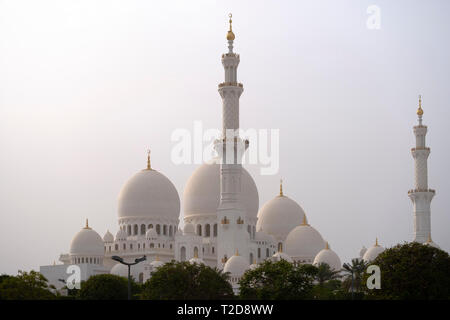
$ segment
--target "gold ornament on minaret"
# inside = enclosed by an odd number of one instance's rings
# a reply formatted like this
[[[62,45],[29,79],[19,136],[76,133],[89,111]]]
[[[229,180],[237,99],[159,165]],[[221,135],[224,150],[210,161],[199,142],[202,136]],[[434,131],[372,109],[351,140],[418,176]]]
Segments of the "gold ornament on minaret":
[[[421,95],[419,95],[419,106],[417,110],[417,114],[418,116],[422,116],[423,115],[422,102]]]
[[[232,15],[230,12],[229,16],[230,20],[229,18],[229,31],[227,33],[227,40],[232,41],[235,39],[235,36],[232,30]]]

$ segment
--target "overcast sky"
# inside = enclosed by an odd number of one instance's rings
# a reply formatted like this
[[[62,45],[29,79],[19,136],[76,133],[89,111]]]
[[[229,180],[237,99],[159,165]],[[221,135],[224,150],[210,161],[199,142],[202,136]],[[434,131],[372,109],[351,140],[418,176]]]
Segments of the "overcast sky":
[[[103,236],[108,228],[114,235],[117,230],[117,196],[123,184],[146,165],[146,149],[152,149],[152,165],[172,180],[182,198],[185,183],[197,165],[175,165],[171,160],[171,133],[178,128],[193,129],[194,121],[201,120],[205,128],[219,128],[221,124],[221,101],[216,85],[224,80],[220,56],[227,51],[226,34],[229,12],[233,12],[233,29],[236,35],[235,50],[241,58],[237,79],[245,85],[241,101],[241,127],[280,130],[280,171],[277,175],[261,176],[257,165],[248,166],[259,188],[260,206],[278,194],[278,180],[283,177],[285,194],[296,200],[305,210],[310,224],[318,230],[344,262],[356,256],[362,246],[372,246],[376,236],[384,247],[413,239],[413,210],[406,191],[414,187],[413,160],[409,149],[415,145],[412,128],[416,123],[417,95],[423,94],[424,124],[428,125],[427,143],[431,150],[429,161],[429,186],[437,192],[432,204],[432,239],[445,250],[450,251],[450,176],[449,172],[450,90],[449,1],[381,1],[375,0],[331,1],[66,1],[0,1],[0,273],[15,273],[19,269],[28,270],[57,261],[60,253],[67,253],[72,238],[88,218],[92,227]],[[368,5],[375,4],[381,9],[381,30],[371,30],[366,27]]]

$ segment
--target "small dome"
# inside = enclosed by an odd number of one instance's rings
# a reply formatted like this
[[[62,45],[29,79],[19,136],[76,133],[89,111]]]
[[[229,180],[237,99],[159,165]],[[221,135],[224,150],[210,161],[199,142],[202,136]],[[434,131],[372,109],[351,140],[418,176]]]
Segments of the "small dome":
[[[149,228],[146,232],[146,239],[151,240],[149,239],[154,239],[158,238],[158,235],[155,229],[153,228]]]
[[[327,243],[326,247],[319,252],[316,256],[313,262],[313,265],[317,266],[322,263],[325,263],[329,265],[332,270],[336,271],[340,271],[341,269],[341,262],[338,256],[334,251],[329,248],[328,243]]]
[[[249,267],[249,265],[246,259],[239,255],[233,255],[225,264],[224,269],[223,269],[225,273],[229,272],[231,276],[241,277]]]
[[[110,242],[114,242],[114,236],[110,232],[108,229],[103,238],[103,241],[108,243]]]
[[[190,223],[186,223],[184,226],[183,230],[183,234],[195,234],[195,229],[194,225]]]
[[[116,241],[123,241],[127,239],[127,234],[125,230],[119,229],[117,233],[116,234],[116,238],[115,236]]]
[[[210,162],[203,164],[194,171],[185,186],[183,197],[184,217],[199,215],[212,215],[216,216],[218,207],[220,202],[220,167],[217,157]],[[256,218],[259,205],[259,198],[257,188],[253,179],[246,169],[242,167],[242,174],[241,181],[242,185],[241,202],[246,210],[247,217]]]
[[[113,266],[110,272],[110,274],[111,274],[123,277],[128,277],[128,268],[126,265],[119,263],[117,263],[117,264]]]
[[[297,226],[301,224],[305,216],[305,212],[295,201],[284,195],[279,195],[265,204],[260,210],[258,214],[258,219],[256,227],[256,230],[265,232],[274,236],[278,241],[284,241],[289,233],[291,231]]]
[[[119,218],[123,218],[127,217],[134,218],[146,218],[150,217],[155,218],[167,218],[175,220],[179,219],[180,207],[180,201],[178,193],[175,187],[167,177],[158,171],[151,169],[145,169],[135,174],[123,187],[119,194],[118,207],[118,212]]]
[[[367,262],[373,261],[377,256],[385,250],[385,248],[384,248],[378,244],[378,240],[376,238],[376,242],[375,245],[369,248],[365,253],[363,257],[363,261],[364,260]]]
[[[309,225],[304,220],[304,224],[296,227],[289,233],[285,241],[285,252],[295,260],[313,260],[316,255],[324,248],[325,242],[319,232],[314,228]]]
[[[284,260],[291,263],[293,262],[292,258],[290,256],[283,252],[277,252],[272,256],[273,260],[278,261]]]
[[[164,265],[165,264],[162,260],[161,262],[157,256],[156,259],[149,264],[153,267],[154,271],[155,270],[160,267]]]
[[[360,251],[359,254],[360,258],[362,258],[366,252],[367,250],[368,249],[364,246],[363,246]]]
[[[104,256],[104,246],[103,241],[99,234],[87,225],[77,233],[72,240],[70,247],[70,255],[100,256]]]

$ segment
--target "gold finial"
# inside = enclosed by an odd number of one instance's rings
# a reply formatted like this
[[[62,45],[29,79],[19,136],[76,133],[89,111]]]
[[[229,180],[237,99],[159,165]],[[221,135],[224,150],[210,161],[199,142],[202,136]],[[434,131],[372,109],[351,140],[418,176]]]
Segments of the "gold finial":
[[[239,252],[237,248],[235,254],[237,256],[239,256]]]
[[[421,95],[419,95],[419,106],[417,110],[417,114],[420,118],[423,114],[422,103]]]
[[[378,238],[376,236],[376,240],[375,245],[377,248],[379,246],[378,242]]]
[[[253,261],[253,264],[256,264],[257,263],[255,258]]]
[[[283,186],[282,185],[283,181],[284,180],[280,179],[280,192],[279,196],[283,196]]]
[[[431,235],[430,233],[428,236],[428,238],[427,243],[431,243],[432,242]]]
[[[156,255],[155,260],[155,261],[159,261],[160,260],[158,255]]]
[[[307,224],[306,215],[303,216],[303,220],[302,225],[304,226],[309,224]]]
[[[326,244],[325,249],[328,250],[329,250],[329,244],[327,241]]]
[[[198,252],[196,251],[194,251],[194,258],[198,258]]]
[[[229,13],[229,26],[230,26],[229,30],[227,34],[227,40],[232,41],[235,39],[235,36],[232,30],[232,15],[233,14]]]
[[[147,152],[147,170],[152,170],[151,166],[150,153],[151,153],[150,148]]]
[[[84,229],[91,229],[88,224],[88,219],[86,219],[86,221]]]

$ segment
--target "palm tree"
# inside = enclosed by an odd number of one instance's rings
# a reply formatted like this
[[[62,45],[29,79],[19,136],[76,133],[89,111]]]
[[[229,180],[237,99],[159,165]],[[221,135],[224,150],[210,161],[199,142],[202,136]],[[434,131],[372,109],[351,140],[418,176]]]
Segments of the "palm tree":
[[[363,273],[364,273],[366,268],[367,268],[368,263],[363,260],[363,259],[356,258],[351,260],[351,264],[347,263],[345,263],[344,262],[342,271],[344,271],[347,275],[346,284],[351,278],[351,284],[352,300],[354,296],[355,283],[356,281],[356,290],[358,293],[360,286],[361,282]]]
[[[319,286],[323,286],[324,283],[330,280],[333,280],[341,278],[340,271],[340,270],[336,271],[332,270],[328,264],[326,263],[321,263],[317,266],[317,270],[316,279],[319,285]]]

